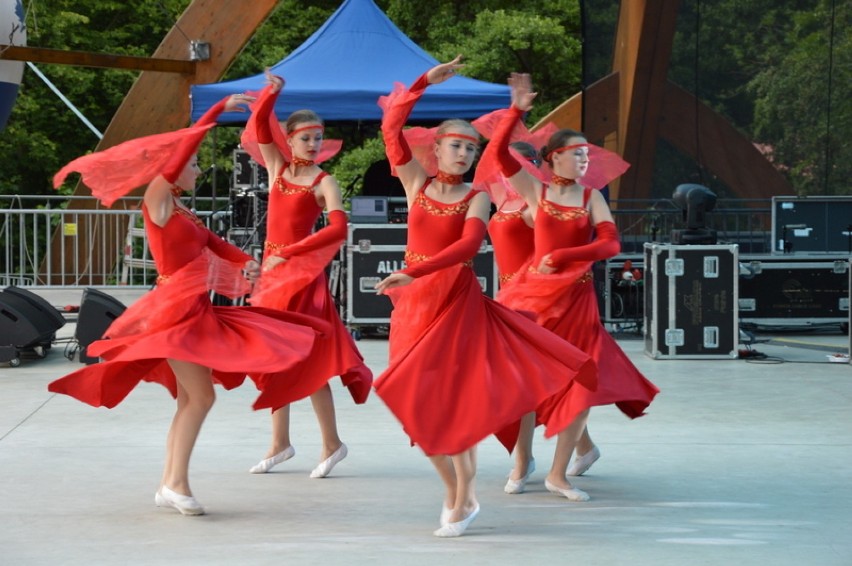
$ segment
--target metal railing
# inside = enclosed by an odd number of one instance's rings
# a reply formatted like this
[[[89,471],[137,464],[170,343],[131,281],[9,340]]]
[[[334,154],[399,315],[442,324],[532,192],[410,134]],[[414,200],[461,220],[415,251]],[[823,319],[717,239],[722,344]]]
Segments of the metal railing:
[[[74,197],[33,197],[1,196],[0,204],[0,286],[10,285],[47,288],[58,287],[108,287],[149,288],[155,281],[157,273],[149,252],[144,230],[139,198],[122,198],[123,210],[96,208],[64,208]],[[200,211],[198,215],[210,225],[213,217],[209,211]],[[75,197],[92,201],[89,197]]]
[[[612,202],[613,216],[621,237],[622,254],[641,254],[645,242],[671,243],[671,232],[684,227],[683,211],[670,200],[654,200],[624,199]],[[770,200],[733,199],[720,199],[715,209],[707,215],[707,228],[716,230],[718,243],[738,244],[742,254],[767,254],[771,252],[771,230],[772,212]]]
[[[134,288],[148,288],[154,283],[157,274],[149,254],[141,219],[140,199],[128,198],[120,200],[125,210],[66,208],[68,202],[76,198],[92,200],[88,197],[24,197],[0,196],[0,286],[59,287],[119,286]],[[682,211],[668,200],[620,200],[612,203],[613,214],[621,236],[623,255],[641,254],[644,242],[670,243],[670,232],[682,225]],[[741,254],[770,253],[771,210],[770,201],[722,200],[707,218],[707,227],[717,231],[718,243],[739,243]],[[211,214],[209,200],[198,199],[199,216],[218,233],[224,234],[228,227],[227,211]]]

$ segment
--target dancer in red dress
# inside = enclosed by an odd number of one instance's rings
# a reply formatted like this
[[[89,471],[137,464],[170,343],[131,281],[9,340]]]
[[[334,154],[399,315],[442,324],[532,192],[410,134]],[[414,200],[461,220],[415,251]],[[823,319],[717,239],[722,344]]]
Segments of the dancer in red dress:
[[[154,500],[158,506],[171,506],[185,515],[203,515],[204,510],[191,493],[188,476],[189,459],[201,427],[215,399],[214,381],[229,389],[241,385],[249,368],[272,372],[285,370],[303,360],[312,349],[318,330],[327,331],[324,321],[304,316],[251,307],[215,307],[210,304],[209,289],[234,298],[246,294],[251,288],[245,277],[257,278],[260,266],[252,258],[206,229],[198,218],[179,201],[180,191],[192,189],[200,172],[194,152],[222,110],[235,111],[250,98],[235,94],[216,105],[192,128],[133,140],[99,153],[88,155],[71,162],[56,175],[54,182],[57,187],[70,171],[79,171],[95,196],[108,205],[142,183],[149,182],[144,195],[143,213],[150,249],[158,270],[157,287],[128,308],[106,331],[107,338],[89,344],[88,353],[106,361],[83,368],[49,384],[49,391],[67,394],[94,406],[115,407],[141,380],[163,384],[177,400],[177,408],[169,431],[163,476]]]
[[[522,198],[494,198],[494,193],[508,195],[507,187],[493,187],[498,184],[508,184],[507,180],[501,176],[492,181],[489,192],[493,199],[501,202],[489,221],[488,230],[494,251],[501,290],[510,285],[521,269],[529,265],[534,253],[534,238],[533,219],[529,208]],[[535,461],[532,452],[533,437],[536,423],[535,412],[530,412],[522,418],[518,426],[498,433],[496,437],[507,443],[517,433],[517,440],[514,446],[507,446],[513,453],[515,465],[510,472],[504,489],[505,493],[514,494],[523,492],[527,481],[535,469]],[[538,152],[530,143],[521,141],[511,143],[510,147],[519,153],[523,158],[537,167],[541,161]],[[483,160],[487,159],[487,154],[491,152],[487,147],[483,155]],[[476,178],[473,186],[477,186]]]
[[[542,154],[553,172],[551,183],[544,183],[526,171],[507,149],[510,133],[524,113],[531,108],[535,93],[531,92],[529,75],[513,74],[510,80],[513,105],[496,129],[491,142],[496,150],[502,173],[525,199],[535,217],[535,254],[530,269],[523,271],[512,286],[500,292],[501,301],[517,309],[536,313],[539,323],[592,356],[598,367],[598,388],[594,391],[578,387],[570,388],[563,403],[570,407],[569,412],[553,411],[553,398],[538,409],[538,421],[560,430],[551,469],[544,483],[549,490],[573,500],[587,500],[588,495],[572,486],[566,477],[568,465],[575,448],[585,448],[584,454],[577,459],[574,474],[580,475],[598,458],[599,452],[588,436],[586,424],[590,407],[615,403],[630,419],[641,416],[659,390],[639,372],[601,324],[590,269],[592,262],[616,255],[620,250],[617,231],[610,210],[599,191],[582,185],[588,174],[591,147],[581,133],[562,129],[552,136]]]
[[[594,387],[594,368],[587,356],[534,322],[484,296],[470,264],[483,239],[490,206],[488,195],[463,183],[461,178],[471,167],[478,147],[478,135],[469,123],[459,120],[447,120],[434,132],[422,129],[401,130],[413,107],[428,85],[440,83],[450,78],[461,65],[459,58],[428,70],[408,91],[401,85],[379,103],[385,111],[382,126],[388,157],[406,192],[410,212],[405,269],[392,274],[376,285],[378,292],[390,295],[395,306],[391,316],[390,357],[388,369],[375,381],[376,392],[402,424],[408,435],[430,458],[447,489],[436,537],[454,537],[462,535],[480,511],[474,488],[476,467],[475,446],[484,438],[512,424],[549,397],[562,394],[576,378]],[[411,147],[408,141],[419,137],[424,147]]]
[[[275,309],[312,315],[327,321],[332,328],[330,333],[317,341],[309,359],[280,379],[273,375],[250,374],[263,391],[254,408],[272,408],[272,443],[264,459],[250,469],[251,473],[263,473],[296,454],[290,439],[290,403],[309,396],[318,420],[322,437],[321,461],[309,475],[313,478],[325,478],[335,465],[347,456],[347,447],[341,440],[338,433],[332,392],[328,382],[332,377],[339,375],[356,403],[365,403],[371,389],[372,375],[340,318],[329,290],[324,269],[338,251],[347,234],[347,220],[339,187],[334,178],[320,169],[317,164],[335,154],[341,146],[323,138],[324,128],[322,120],[312,111],[302,110],[293,113],[286,122],[286,131],[282,131],[272,109],[285,81],[267,71],[268,85],[261,94],[243,136],[243,146],[268,170],[272,185],[270,189],[263,273],[250,303]],[[324,208],[328,211],[328,225],[312,234],[313,228]]]

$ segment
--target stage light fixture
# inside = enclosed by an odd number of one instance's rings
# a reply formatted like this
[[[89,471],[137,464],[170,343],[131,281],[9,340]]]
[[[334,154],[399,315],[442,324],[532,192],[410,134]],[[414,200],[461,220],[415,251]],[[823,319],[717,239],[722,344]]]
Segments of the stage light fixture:
[[[683,220],[686,224],[686,229],[680,230],[673,230],[671,236],[672,243],[676,245],[687,244],[714,245],[717,240],[716,231],[706,228],[706,214],[714,209],[717,199],[716,194],[703,185],[695,184],[682,184],[677,186],[672,196],[673,202],[683,211]]]

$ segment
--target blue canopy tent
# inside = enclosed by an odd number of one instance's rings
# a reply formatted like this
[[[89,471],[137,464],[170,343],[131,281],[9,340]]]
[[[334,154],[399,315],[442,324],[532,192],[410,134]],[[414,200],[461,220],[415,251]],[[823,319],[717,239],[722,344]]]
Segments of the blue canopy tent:
[[[275,111],[281,120],[297,109],[309,108],[328,121],[380,120],[381,111],[377,104],[379,96],[390,93],[395,82],[409,83],[438,62],[403,34],[372,0],[346,0],[316,32],[284,59],[270,68],[272,72],[285,78],[286,85],[277,101]],[[441,84],[429,88],[410,116],[413,121],[436,121],[448,118],[474,118],[510,104],[510,92],[507,86],[456,76]],[[194,122],[214,104],[229,94],[247,91],[258,91],[266,85],[264,74],[260,74],[231,81],[191,86],[191,117]],[[225,113],[218,118],[221,124],[239,124],[247,121],[246,113]]]

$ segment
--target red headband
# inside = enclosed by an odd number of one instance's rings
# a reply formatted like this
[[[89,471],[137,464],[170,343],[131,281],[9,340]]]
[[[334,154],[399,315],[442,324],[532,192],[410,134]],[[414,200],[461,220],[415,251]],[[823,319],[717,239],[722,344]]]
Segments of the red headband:
[[[579,143],[560,147],[555,149],[551,151],[547,154],[547,159],[549,162],[554,153],[560,153],[560,152],[580,147],[589,147],[589,145],[586,141],[582,143]]]
[[[312,125],[310,126],[306,126],[299,128],[294,129],[292,132],[288,133],[288,137],[292,137],[293,136],[299,132],[312,129],[319,129],[324,132],[324,126],[322,125]]]
[[[457,133],[446,133],[435,136],[436,141],[446,137],[454,137],[463,139],[471,141],[474,143],[479,144],[479,139],[475,137],[463,134]]]

